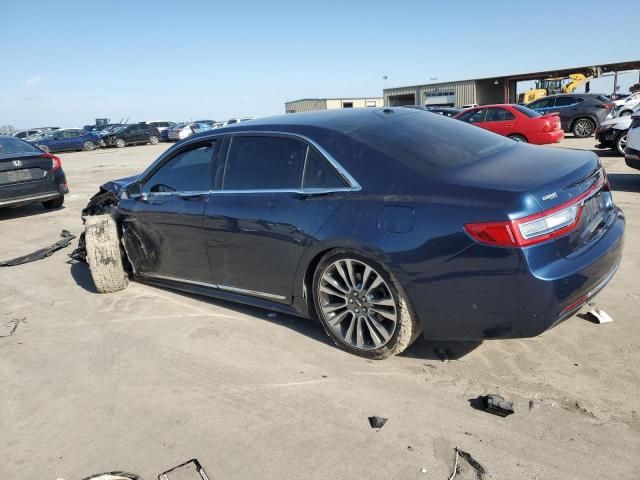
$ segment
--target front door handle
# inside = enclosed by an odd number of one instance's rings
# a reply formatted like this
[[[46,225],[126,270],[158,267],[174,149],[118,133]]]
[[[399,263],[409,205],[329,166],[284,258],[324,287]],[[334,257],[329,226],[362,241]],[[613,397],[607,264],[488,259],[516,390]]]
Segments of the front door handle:
[[[198,200],[207,195],[208,195],[209,192],[178,192],[177,195],[184,200]]]
[[[506,124],[505,127],[513,127],[513,124]]]

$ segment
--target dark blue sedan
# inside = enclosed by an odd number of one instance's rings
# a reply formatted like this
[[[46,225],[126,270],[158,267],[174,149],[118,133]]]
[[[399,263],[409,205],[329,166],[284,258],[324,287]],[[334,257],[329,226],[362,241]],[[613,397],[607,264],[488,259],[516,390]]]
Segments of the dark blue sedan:
[[[624,215],[614,204],[606,175],[595,153],[526,145],[445,117],[414,109],[361,109],[296,114],[248,122],[196,135],[171,147],[138,177],[107,183],[86,209],[85,252],[98,292],[109,292],[125,288],[129,279],[250,304],[306,317],[316,317],[334,342],[349,352],[378,360],[404,351],[421,333],[429,340],[472,340],[536,336],[575,313],[609,282],[619,265],[623,249]]]
[[[94,150],[100,146],[101,140],[99,136],[79,129],[67,129],[50,132],[42,135],[31,141],[46,152],[55,152],[81,150],[90,151]]]

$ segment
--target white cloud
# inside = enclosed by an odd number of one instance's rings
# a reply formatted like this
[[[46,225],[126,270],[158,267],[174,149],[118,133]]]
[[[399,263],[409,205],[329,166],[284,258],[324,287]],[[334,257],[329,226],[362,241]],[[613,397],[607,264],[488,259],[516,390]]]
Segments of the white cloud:
[[[42,77],[39,75],[35,75],[33,76],[28,78],[25,82],[27,86],[32,86],[36,85],[42,81]]]

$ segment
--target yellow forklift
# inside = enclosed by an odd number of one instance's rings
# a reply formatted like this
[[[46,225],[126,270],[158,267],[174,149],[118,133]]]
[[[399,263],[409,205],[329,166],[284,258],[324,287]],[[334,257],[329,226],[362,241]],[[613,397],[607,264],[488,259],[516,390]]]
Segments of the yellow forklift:
[[[572,93],[579,87],[594,78],[598,76],[596,71],[592,71],[586,75],[583,73],[574,73],[570,74],[566,77],[549,78],[541,80],[535,82],[535,88],[519,94],[518,99],[518,104],[527,104],[537,99],[550,95],[564,93]]]

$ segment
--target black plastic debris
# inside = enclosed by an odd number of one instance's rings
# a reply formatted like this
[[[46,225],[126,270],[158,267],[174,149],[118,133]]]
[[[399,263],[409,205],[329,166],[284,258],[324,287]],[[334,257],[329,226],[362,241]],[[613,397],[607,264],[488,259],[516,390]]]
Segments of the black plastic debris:
[[[460,450],[456,448],[456,452],[475,470],[477,480],[483,480],[486,471],[483,466],[468,453],[464,451]]]
[[[381,429],[385,424],[388,420],[387,418],[376,416],[370,416],[372,417],[368,417],[368,418],[371,428],[377,429]]]
[[[198,460],[194,458],[182,464],[172,468],[158,475],[158,480],[209,480],[208,476],[201,465]]]
[[[476,409],[485,411],[499,416],[504,417],[514,413],[513,402],[506,401],[501,395],[495,394],[491,394],[484,396],[480,396],[475,399],[469,400],[471,406]]]
[[[143,480],[140,476],[132,473],[119,471],[112,472],[102,473],[83,478],[83,480]]]
[[[75,237],[75,236],[66,230],[62,230],[60,235],[62,239],[47,247],[35,251],[29,254],[6,261],[0,261],[0,267],[15,266],[43,259],[52,255],[56,251],[68,246]]]

